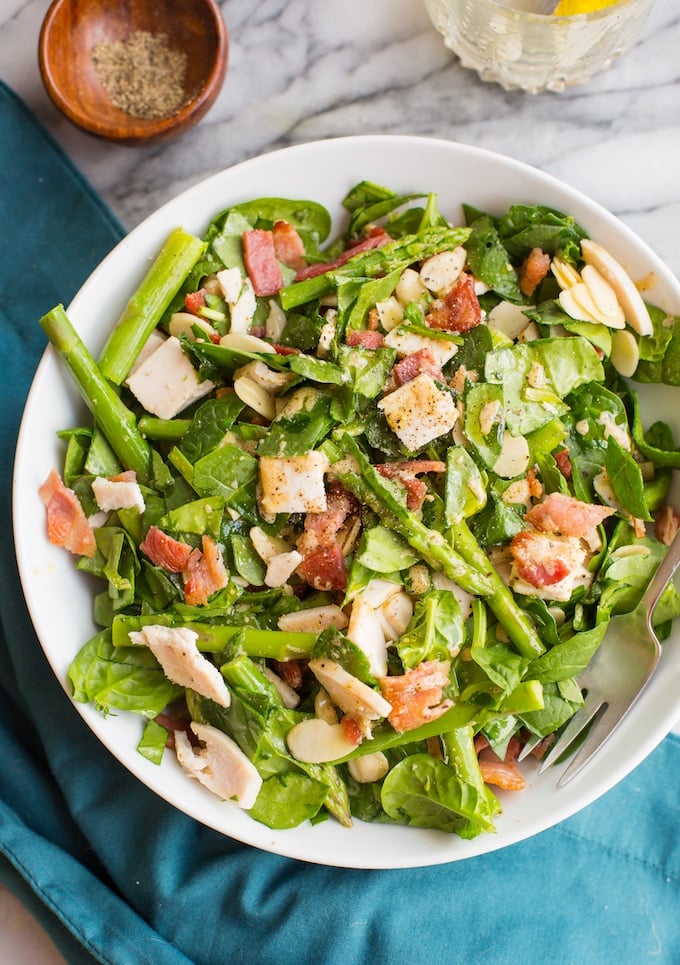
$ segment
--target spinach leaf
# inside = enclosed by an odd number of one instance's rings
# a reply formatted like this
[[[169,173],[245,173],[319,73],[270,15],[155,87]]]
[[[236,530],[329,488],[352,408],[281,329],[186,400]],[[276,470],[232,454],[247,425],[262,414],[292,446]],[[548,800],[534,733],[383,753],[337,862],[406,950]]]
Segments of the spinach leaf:
[[[194,463],[201,457],[217,447],[245,407],[244,403],[233,393],[217,398],[211,398],[201,404],[194,413],[189,427],[179,442],[179,448],[190,462]]]
[[[106,714],[117,711],[129,711],[150,718],[157,716],[169,704],[183,693],[183,689],[170,681],[165,675],[151,651],[146,646],[113,647],[110,630],[104,630],[96,635],[84,645],[69,666],[68,675],[74,700],[85,703],[92,702],[101,711]]]
[[[581,259],[580,246],[581,240],[587,237],[585,230],[571,217],[555,209],[540,205],[527,205],[517,204],[511,206],[498,221],[498,235],[501,241],[512,257],[517,259],[525,257],[535,246],[552,255],[559,254],[570,262],[575,262]]]
[[[364,530],[360,545],[355,556],[356,561],[366,569],[381,574],[390,574],[406,568],[417,562],[419,556],[402,537],[382,525],[378,525]]]
[[[520,290],[516,271],[509,262],[508,250],[504,247],[492,218],[487,215],[481,215],[472,222],[470,236],[466,244],[468,263],[473,274],[499,295],[513,302],[521,302],[525,300]]]
[[[530,663],[527,672],[528,676],[543,683],[552,683],[574,677],[586,668],[605,635],[609,619],[604,619],[591,629],[576,633],[564,642],[560,642],[540,657]]]
[[[381,798],[383,809],[395,822],[411,826],[458,833],[466,827],[469,821],[479,825],[485,830],[492,831],[494,827],[490,816],[486,797],[471,785],[461,782],[453,770],[441,761],[427,754],[414,754],[397,763],[387,775],[382,785]]]
[[[413,615],[404,633],[396,643],[396,648],[404,668],[409,669],[416,667],[425,660],[449,660],[458,653],[464,641],[464,623],[460,606],[453,592],[446,590],[433,590],[416,602]]]
[[[328,785],[300,772],[290,771],[284,773],[273,775],[263,782],[255,802],[249,812],[251,817],[270,828],[279,830],[296,827],[306,820],[314,818],[324,803],[328,793]]]
[[[652,518],[647,505],[643,478],[639,463],[634,459],[630,452],[623,448],[614,435],[609,435],[605,458],[605,466],[609,483],[619,504],[625,508],[634,517],[648,521]]]

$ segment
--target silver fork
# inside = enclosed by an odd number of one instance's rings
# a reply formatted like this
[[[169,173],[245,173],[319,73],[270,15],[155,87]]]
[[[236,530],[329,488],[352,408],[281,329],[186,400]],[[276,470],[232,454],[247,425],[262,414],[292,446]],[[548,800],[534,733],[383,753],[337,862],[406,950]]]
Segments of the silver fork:
[[[679,531],[657,569],[638,606],[632,612],[611,618],[604,638],[588,666],[576,679],[585,693],[584,705],[572,718],[541,764],[539,774],[556,762],[588,725],[594,720],[591,730],[557,783],[558,788],[564,786],[585,766],[605,743],[634,706],[654,672],[661,654],[661,646],[652,624],[653,613],[661,595],[680,564],[680,535]],[[525,757],[541,739],[528,741],[519,758]]]

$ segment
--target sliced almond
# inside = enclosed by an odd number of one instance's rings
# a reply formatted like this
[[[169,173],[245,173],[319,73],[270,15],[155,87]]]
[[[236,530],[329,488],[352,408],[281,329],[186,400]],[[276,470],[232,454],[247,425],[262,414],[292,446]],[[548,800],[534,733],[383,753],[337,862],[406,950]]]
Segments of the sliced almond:
[[[653,326],[646,306],[638,290],[630,277],[621,265],[605,248],[590,239],[584,239],[581,243],[581,249],[583,257],[587,264],[593,265],[604,277],[613,289],[629,325],[640,335],[647,336],[653,334]]]
[[[274,419],[276,415],[276,407],[274,398],[251,378],[245,376],[234,380],[234,390],[239,399],[256,412],[261,415],[266,419],[270,421]]]
[[[607,323],[610,327],[621,328],[625,327],[625,319],[623,311],[612,287],[594,266],[586,264],[581,273],[582,278],[599,312],[604,316],[612,321]]]
[[[580,275],[576,269],[562,258],[555,256],[551,262],[551,270],[561,288],[565,290],[581,281]]]
[[[235,351],[241,351],[253,353],[261,353],[276,354],[276,351],[270,343],[256,336],[241,332],[235,332],[231,331],[220,338],[220,345]]]
[[[639,362],[639,347],[634,335],[626,329],[614,332],[612,336],[611,359],[612,364],[619,374],[625,377],[633,377]]]
[[[574,285],[567,289],[562,291],[559,296],[559,302],[564,311],[575,320],[584,321],[599,324],[599,319],[593,314],[587,312],[580,301],[576,299],[574,291],[579,285]]]
[[[356,748],[355,744],[346,739],[341,723],[330,724],[316,716],[302,721],[291,728],[286,737],[288,748],[293,757],[302,762],[314,764],[330,762],[344,757]]]
[[[217,335],[216,330],[207,320],[188,312],[176,312],[171,316],[168,328],[170,334],[178,338],[184,336],[193,341],[197,340],[193,328],[198,327],[208,336]]]
[[[530,451],[526,439],[522,436],[512,436],[507,430],[504,434],[500,454],[493,468],[495,473],[503,478],[510,479],[524,473],[528,467],[530,459]]]

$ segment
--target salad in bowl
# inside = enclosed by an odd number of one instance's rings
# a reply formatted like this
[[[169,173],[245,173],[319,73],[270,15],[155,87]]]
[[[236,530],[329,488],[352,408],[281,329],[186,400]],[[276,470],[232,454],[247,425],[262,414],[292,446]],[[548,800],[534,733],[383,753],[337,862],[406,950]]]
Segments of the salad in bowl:
[[[498,835],[507,805],[533,793],[536,763],[584,702],[578,679],[605,636],[610,617],[634,609],[679,525],[670,492],[678,457],[672,427],[660,418],[648,423],[635,383],[674,383],[673,354],[679,319],[641,295],[624,263],[570,211],[524,197],[492,209],[470,194],[455,213],[423,177],[399,189],[364,177],[339,196],[341,219],[318,200],[297,195],[258,195],[217,206],[205,231],[169,230],[95,357],[60,305],[40,321],[91,415],[59,428],[60,462],[46,467],[38,489],[50,542],[73,553],[79,577],[93,587],[93,632],[70,655],[65,675],[71,696],[108,725],[120,715],[138,722],[127,731],[145,768],[171,768],[179,799],[185,792],[276,834],[322,834],[332,824],[351,837],[358,826],[473,841]],[[654,614],[660,636],[670,636],[680,597],[671,583]]]

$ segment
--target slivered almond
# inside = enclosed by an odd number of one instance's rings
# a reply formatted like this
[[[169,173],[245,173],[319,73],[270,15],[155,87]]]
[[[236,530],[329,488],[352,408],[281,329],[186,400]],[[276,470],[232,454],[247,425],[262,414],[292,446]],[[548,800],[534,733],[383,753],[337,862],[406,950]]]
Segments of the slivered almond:
[[[604,247],[590,239],[584,239],[581,243],[581,249],[583,257],[587,264],[593,265],[607,281],[614,291],[628,323],[638,334],[646,336],[653,334],[653,326],[646,306],[638,290],[629,275],[617,260]]]

